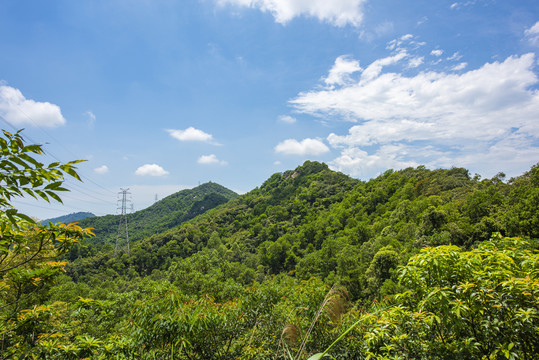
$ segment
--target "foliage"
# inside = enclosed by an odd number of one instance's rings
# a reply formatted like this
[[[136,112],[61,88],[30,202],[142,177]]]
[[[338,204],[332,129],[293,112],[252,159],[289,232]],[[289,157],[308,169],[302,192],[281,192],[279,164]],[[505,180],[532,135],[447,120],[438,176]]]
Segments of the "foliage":
[[[80,180],[74,165],[80,161],[75,161],[64,164],[52,163],[46,166],[33,157],[44,154],[41,145],[25,145],[20,131],[14,134],[4,131],[0,142],[0,322],[1,346],[8,354],[13,352],[24,353],[35,343],[42,324],[39,319],[42,314],[47,312],[47,307],[41,307],[39,303],[56,275],[64,269],[65,263],[54,259],[64,254],[75,244],[79,243],[84,237],[91,234],[90,229],[83,229],[76,224],[59,224],[47,226],[38,225],[26,215],[18,212],[11,204],[12,199],[26,195],[47,200],[62,201],[57,193],[66,190],[62,185],[65,176],[69,175]]]
[[[63,223],[67,223],[76,222],[88,217],[93,217],[96,215],[90,212],[76,212],[70,214],[53,218],[47,219],[41,221],[40,224],[45,225],[49,223],[49,222],[56,223],[60,222]]]
[[[423,248],[419,254],[411,258],[408,264],[400,270],[399,279],[407,290],[396,295],[373,311],[362,316],[345,331],[352,335],[340,345],[357,350],[357,358],[376,359],[448,359],[463,358],[486,359],[534,359],[539,351],[539,253],[527,242],[518,238],[504,238],[497,234],[492,240],[484,242],[470,251],[463,251],[455,246],[446,246]]]
[[[326,165],[308,161],[294,170],[273,175],[258,188],[240,197],[214,183],[179,192],[131,216],[133,243],[130,253],[114,255],[110,241],[118,223],[114,216],[85,219],[80,224],[95,224],[99,238],[84,249],[74,246],[88,231],[73,224],[39,227],[12,209],[6,209],[2,224],[12,237],[4,237],[4,271],[1,280],[0,329],[5,357],[52,359],[204,359],[223,358],[246,359],[319,359],[326,355],[338,359],[367,359],[532,358],[537,351],[538,290],[537,223],[539,185],[537,165],[524,175],[505,182],[501,173],[491,179],[471,178],[467,170],[459,168],[431,170],[421,167],[387,172],[365,183],[330,170]],[[47,189],[46,169],[25,176],[43,176],[43,184],[19,179],[22,192],[59,191],[60,186]],[[528,242],[514,237],[522,234],[530,238]]]
[[[177,192],[162,199],[145,209],[127,215],[129,226],[130,241],[135,242],[151,235],[161,233],[171,229],[203,213],[236,197],[236,193],[210,181],[195,188]],[[79,221],[82,226],[95,228],[95,236],[90,243],[95,244],[110,244],[115,242],[121,215],[107,215],[98,217],[89,217]],[[73,253],[70,258],[78,257],[78,253]]]
[[[531,220],[539,211],[539,202],[533,199],[538,188],[537,172],[534,167],[529,173],[504,183],[501,175],[488,179],[471,178],[465,169],[430,170],[420,167],[388,172],[365,183],[332,171],[323,164],[308,161],[294,170],[272,175],[261,187],[206,212],[174,229],[147,237],[132,246],[131,252],[114,258],[111,247],[92,247],[71,253],[69,259],[74,260],[66,269],[75,281],[106,287],[114,291],[124,291],[132,282],[147,276],[169,280],[190,294],[211,293],[219,301],[232,300],[238,288],[280,273],[288,273],[305,280],[317,275],[329,284],[337,282],[348,287],[352,299],[368,304],[372,300],[392,293],[398,290],[395,270],[423,247],[450,244],[467,247],[487,239],[496,231],[509,236],[536,233],[537,225]],[[155,225],[149,224],[146,229],[129,231],[135,236],[153,231]],[[227,283],[226,291],[221,291],[220,283]],[[178,283],[180,278],[197,280]]]

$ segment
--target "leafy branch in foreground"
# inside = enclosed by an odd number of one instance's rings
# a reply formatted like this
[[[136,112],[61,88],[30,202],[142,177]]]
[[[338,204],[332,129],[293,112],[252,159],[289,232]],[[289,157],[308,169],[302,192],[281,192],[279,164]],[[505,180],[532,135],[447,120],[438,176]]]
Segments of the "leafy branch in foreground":
[[[64,181],[64,176],[68,175],[80,181],[81,180],[75,169],[75,164],[82,162],[82,160],[71,161],[64,164],[57,162],[45,165],[34,158],[35,155],[43,155],[44,151],[41,144],[25,145],[22,135],[20,130],[13,134],[3,130],[4,137],[0,137],[0,216],[6,216],[13,225],[17,226],[17,218],[33,223],[34,221],[24,214],[19,213],[11,204],[13,198],[28,195],[46,200],[48,203],[52,199],[61,203],[62,201],[57,192],[67,191],[62,185]]]
[[[68,175],[80,181],[74,165],[81,161],[74,161],[63,164],[56,162],[46,165],[36,160],[33,156],[45,154],[40,144],[26,145],[20,131],[13,134],[4,130],[0,139],[0,323],[1,349],[19,352],[23,359],[40,336],[38,323],[28,326],[31,322],[19,320],[28,318],[28,314],[33,314],[40,309],[40,292],[52,284],[55,276],[64,269],[65,262],[55,261],[58,256],[65,253],[73,246],[92,233],[90,229],[83,229],[75,223],[67,224],[50,224],[46,226],[37,225],[35,221],[12,206],[12,199],[28,195],[37,199],[62,202],[58,192],[67,191],[62,185]]]

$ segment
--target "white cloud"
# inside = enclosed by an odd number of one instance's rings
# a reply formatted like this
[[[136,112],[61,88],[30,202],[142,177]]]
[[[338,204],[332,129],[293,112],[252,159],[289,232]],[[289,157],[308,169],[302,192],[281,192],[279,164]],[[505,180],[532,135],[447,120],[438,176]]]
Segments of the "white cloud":
[[[91,111],[87,111],[83,114],[86,116],[87,120],[87,124],[89,128],[93,128],[95,124],[96,120],[96,118],[95,114]]]
[[[416,26],[419,26],[428,21],[430,19],[426,16],[423,16],[416,24]]]
[[[335,61],[334,65],[330,70],[328,75],[324,80],[326,84],[331,85],[343,85],[350,81],[350,75],[354,73],[362,70],[359,61],[351,59],[347,56],[339,56]]]
[[[512,56],[501,62],[486,63],[478,69],[457,73],[449,73],[430,71],[418,71],[415,75],[405,76],[397,71],[387,72],[386,66],[392,65],[392,70],[400,64],[402,71],[407,71],[409,54],[402,52],[392,56],[376,60],[342,86],[325,86],[301,93],[289,102],[298,112],[321,117],[326,121],[333,119],[346,119],[357,123],[345,135],[331,134],[326,138],[332,147],[341,149],[341,155],[330,164],[336,169],[353,174],[368,174],[373,175],[387,167],[406,167],[417,163],[434,166],[470,166],[476,169],[501,168],[502,164],[510,168],[527,163],[518,171],[523,171],[539,159],[539,123],[536,118],[539,113],[539,91],[533,89],[539,85],[538,76],[533,72],[536,61],[534,54]]]
[[[98,174],[104,174],[108,172],[109,170],[109,168],[105,165],[103,165],[99,167],[94,169],[94,172]]]
[[[484,6],[485,5],[487,4],[488,0],[470,0],[466,1],[456,2],[452,4],[451,3],[450,9],[455,10],[455,9],[458,10],[464,7],[471,6],[472,6],[478,3],[478,2],[482,2]]]
[[[423,64],[424,58],[425,57],[415,57],[410,59],[408,64],[408,68],[416,68]]]
[[[343,172],[346,172],[353,176],[366,178],[375,176],[380,172],[388,169],[403,168],[412,166],[413,167],[421,165],[412,160],[404,160],[401,152],[405,148],[402,146],[391,145],[382,147],[372,155],[367,152],[356,147],[344,149],[339,157],[335,159],[329,164],[332,169]]]
[[[280,143],[275,147],[275,152],[292,155],[320,155],[329,151],[329,149],[321,140],[317,139],[312,139],[308,138],[301,141],[298,141],[294,139],[288,139]]]
[[[525,30],[525,35],[528,39],[529,42],[534,45],[539,45],[539,21],[533,25],[533,26],[528,29]]]
[[[174,138],[180,141],[196,141],[212,143],[213,141],[213,136],[201,130],[197,129],[193,127],[189,127],[184,130],[169,129],[165,130]]]
[[[169,174],[169,172],[165,170],[160,166],[156,164],[146,164],[144,165],[139,167],[135,172],[136,175],[143,176],[164,176]]]
[[[468,66],[467,62],[462,62],[452,67],[453,72],[454,71],[458,71],[462,70]]]
[[[89,120],[89,121],[94,122],[95,122],[96,118],[95,114],[91,111],[86,111],[84,114],[86,115]]]
[[[457,61],[461,59],[462,57],[462,56],[458,51],[454,53],[449,57],[446,59],[452,61]]]
[[[285,24],[294,18],[300,16],[304,16],[313,17],[325,22],[341,27],[346,25],[359,26],[363,17],[363,4],[367,0],[334,0],[330,1],[324,0],[216,0],[219,5],[234,5],[243,7],[256,8],[264,12],[270,12],[274,17],[276,22]]]
[[[419,48],[425,45],[425,42],[416,41],[414,35],[410,34],[405,34],[399,38],[389,41],[386,46],[386,49],[397,52],[407,52],[407,50],[414,50]]]
[[[27,125],[36,126],[53,127],[63,125],[66,121],[61,113],[60,107],[54,104],[47,102],[38,102],[24,97],[20,90],[14,88],[6,85],[0,85],[0,115],[7,121],[16,127]]]
[[[443,54],[443,50],[437,49],[436,50],[432,50],[431,52],[431,56],[432,55],[439,57]]]
[[[414,36],[411,34],[406,34],[402,36],[401,36],[400,40],[402,41],[406,41],[411,40]]]
[[[292,124],[296,122],[296,119],[294,117],[287,115],[282,115],[278,117],[278,120],[285,123]]]
[[[383,67],[398,63],[399,61],[408,56],[408,54],[403,50],[396,54],[388,57],[377,60],[372,63],[362,72],[361,77],[361,82],[364,83],[368,82],[375,78],[379,76],[382,71]]]
[[[229,164],[225,161],[223,161],[219,160],[215,154],[212,154],[208,155],[203,155],[199,157],[197,161],[199,164],[210,165],[214,164],[218,164],[223,166]]]

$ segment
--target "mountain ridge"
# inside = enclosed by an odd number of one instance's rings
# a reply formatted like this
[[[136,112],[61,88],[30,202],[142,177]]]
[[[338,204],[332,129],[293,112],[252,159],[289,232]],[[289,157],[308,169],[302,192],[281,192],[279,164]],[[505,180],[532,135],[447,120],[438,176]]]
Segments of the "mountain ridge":
[[[46,219],[39,222],[41,225],[45,225],[49,223],[49,222],[56,223],[60,222],[61,223],[67,223],[76,222],[89,217],[95,217],[96,215],[90,212],[74,212],[76,213],[71,213],[66,215],[60,216],[53,218]]]
[[[329,283],[345,283],[353,299],[372,299],[395,289],[395,270],[423,247],[452,244],[465,248],[489,239],[495,231],[510,236],[539,237],[539,219],[526,215],[537,210],[536,184],[539,180],[539,170],[537,166],[521,176],[505,182],[498,176],[491,179],[472,178],[468,170],[461,168],[429,170],[422,166],[395,171],[389,170],[369,181],[361,181],[331,170],[324,164],[308,161],[293,170],[273,174],[260,186],[165,232],[152,234],[133,245],[129,254],[114,255],[111,249],[77,259],[65,268],[73,280],[92,283],[103,277],[113,280],[120,289],[130,288],[139,279],[168,280],[185,293],[195,295],[210,294],[219,301],[230,300],[244,286],[257,282],[261,283],[275,275],[288,274],[303,281],[315,276]],[[527,220],[515,222],[519,218]]]
[[[210,209],[238,196],[235,192],[215,183],[208,182],[191,189],[181,190],[158,201],[146,208],[126,215],[128,220],[130,241],[135,242],[153,233],[165,231],[193,218]],[[88,242],[95,244],[110,244],[114,242],[117,236],[118,226],[122,215],[105,215],[79,220],[79,226],[93,228],[96,236]],[[151,222],[152,226],[148,226]]]

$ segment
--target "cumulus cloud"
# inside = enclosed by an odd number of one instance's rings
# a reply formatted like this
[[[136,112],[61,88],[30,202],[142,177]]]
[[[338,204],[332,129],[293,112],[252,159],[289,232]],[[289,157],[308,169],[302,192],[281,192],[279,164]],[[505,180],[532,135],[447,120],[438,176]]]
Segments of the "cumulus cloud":
[[[203,155],[198,158],[197,163],[207,165],[218,164],[223,166],[228,164],[227,163],[226,161],[219,160],[215,154],[212,154],[208,155]]]
[[[156,164],[146,164],[141,166],[135,171],[136,176],[137,175],[142,176],[153,176],[157,177],[164,176],[169,174],[169,172],[165,170],[160,166]]]
[[[165,130],[174,138],[180,141],[195,141],[213,143],[213,136],[201,130],[197,129],[193,127],[189,127],[184,130],[169,129]]]
[[[294,18],[300,16],[314,17],[321,21],[329,23],[333,25],[341,27],[346,25],[359,26],[362,21],[363,15],[363,5],[367,0],[334,0],[330,1],[324,0],[223,0],[216,0],[219,5],[233,5],[258,9],[264,12],[270,12],[278,23],[285,24]]]
[[[278,117],[278,120],[285,123],[292,124],[296,122],[296,119],[294,117],[287,115],[282,115]]]
[[[313,139],[307,138],[301,141],[298,141],[294,139],[288,139],[278,144],[275,148],[275,152],[291,155],[320,155],[325,153],[329,151],[329,148],[322,141],[318,139]]]
[[[103,165],[99,167],[94,169],[94,172],[98,174],[104,174],[108,172],[109,170],[109,168],[105,165]]]
[[[339,56],[335,61],[334,65],[330,70],[328,75],[324,80],[326,84],[331,85],[343,85],[351,80],[350,75],[354,73],[362,70],[359,61],[351,59],[347,56]]]
[[[528,41],[534,45],[539,45],[539,21],[533,25],[533,26],[528,29],[525,30],[525,36],[527,37]]]
[[[62,115],[59,106],[48,102],[38,102],[31,99],[26,99],[23,95],[20,90],[9,86],[0,84],[0,115],[7,121],[16,127],[27,125],[34,126],[55,127],[65,124],[66,121]]]
[[[527,162],[528,167],[539,159],[539,123],[536,118],[539,113],[539,92],[533,89],[539,85],[539,80],[534,71],[536,61],[534,53],[509,57],[501,62],[486,63],[478,69],[457,73],[449,73],[430,71],[418,71],[415,75],[405,76],[400,71],[384,72],[387,65],[400,65],[403,72],[408,68],[407,53],[402,51],[391,56],[376,60],[342,85],[337,86],[325,84],[320,88],[301,93],[289,102],[297,112],[323,117],[327,121],[331,119],[349,120],[358,123],[349,129],[347,134],[330,134],[327,140],[332,147],[341,149],[341,155],[330,164],[336,169],[357,175],[363,174],[377,175],[373,171],[389,167],[399,168],[416,164],[423,164],[435,166],[471,166],[477,170],[489,164],[494,168],[500,169],[503,163],[510,169]],[[502,150],[508,151],[505,156]]]

